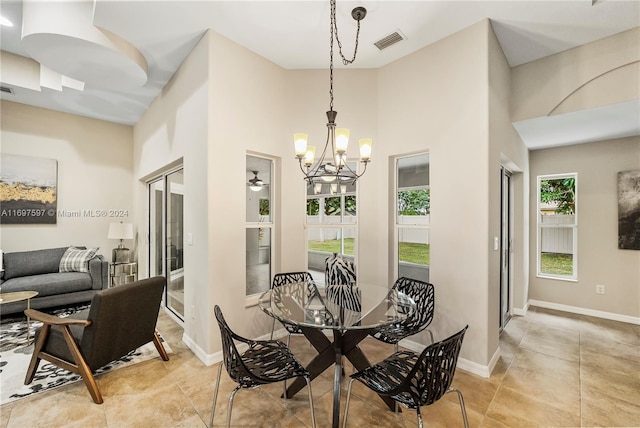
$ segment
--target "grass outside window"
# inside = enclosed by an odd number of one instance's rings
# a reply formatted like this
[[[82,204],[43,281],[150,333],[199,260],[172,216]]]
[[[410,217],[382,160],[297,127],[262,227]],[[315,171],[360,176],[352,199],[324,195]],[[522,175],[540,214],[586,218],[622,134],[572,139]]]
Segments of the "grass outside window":
[[[417,243],[401,242],[399,245],[399,261],[423,265],[430,265],[430,245]],[[340,253],[340,240],[311,241],[308,242],[308,249],[311,251],[317,251],[331,253]],[[349,255],[354,255],[354,238],[344,238],[344,254]]]
[[[541,274],[547,274],[569,276],[573,275],[573,254],[547,253],[541,253]]]

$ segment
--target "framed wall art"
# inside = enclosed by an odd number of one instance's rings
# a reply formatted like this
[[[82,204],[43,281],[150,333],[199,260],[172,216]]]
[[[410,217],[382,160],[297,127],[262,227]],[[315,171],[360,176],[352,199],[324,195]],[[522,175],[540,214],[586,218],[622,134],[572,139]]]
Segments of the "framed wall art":
[[[618,172],[618,220],[619,224],[618,231],[618,245],[619,249],[625,249],[640,250],[640,170]]]
[[[57,220],[57,160],[9,154],[0,154],[0,224],[56,224]]]

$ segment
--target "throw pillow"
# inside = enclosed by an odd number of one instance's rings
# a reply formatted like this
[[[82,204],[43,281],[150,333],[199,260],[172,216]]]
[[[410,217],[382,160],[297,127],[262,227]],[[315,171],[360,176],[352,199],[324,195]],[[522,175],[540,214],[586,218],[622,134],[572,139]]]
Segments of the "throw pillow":
[[[99,248],[80,249],[72,247],[69,247],[64,254],[60,261],[59,270],[61,272],[89,272],[88,263],[95,255],[98,249]]]

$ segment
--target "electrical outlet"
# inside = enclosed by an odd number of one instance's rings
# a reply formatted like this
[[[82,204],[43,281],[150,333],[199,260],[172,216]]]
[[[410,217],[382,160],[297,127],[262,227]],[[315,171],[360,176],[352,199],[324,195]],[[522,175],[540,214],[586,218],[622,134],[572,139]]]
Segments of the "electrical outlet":
[[[192,305],[191,315],[192,319],[195,319],[196,317],[196,310],[194,305]]]
[[[596,293],[599,294],[605,294],[605,285],[601,285],[599,284],[597,285],[596,286]]]

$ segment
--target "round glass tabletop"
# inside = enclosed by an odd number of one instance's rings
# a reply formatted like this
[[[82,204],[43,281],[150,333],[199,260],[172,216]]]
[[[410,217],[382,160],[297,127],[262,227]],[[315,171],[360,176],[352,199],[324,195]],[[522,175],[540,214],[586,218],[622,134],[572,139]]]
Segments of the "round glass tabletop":
[[[384,325],[404,320],[415,308],[415,302],[403,293],[384,287],[367,284],[349,285],[342,285],[323,287],[301,283],[291,283],[276,287],[264,293],[259,299],[259,307],[266,313],[282,322],[305,327],[340,330],[371,329]]]

